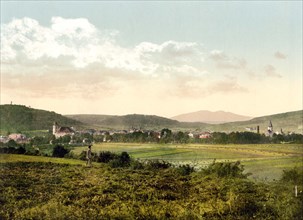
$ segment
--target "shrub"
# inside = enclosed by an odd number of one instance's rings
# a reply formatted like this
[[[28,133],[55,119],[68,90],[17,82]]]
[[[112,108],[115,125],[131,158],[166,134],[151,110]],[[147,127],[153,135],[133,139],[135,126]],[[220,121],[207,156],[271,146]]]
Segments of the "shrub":
[[[251,174],[243,174],[244,170],[244,166],[240,164],[240,161],[232,162],[217,162],[214,160],[212,164],[210,164],[207,168],[203,169],[202,168],[202,173],[204,173],[208,175],[210,174],[214,174],[218,176],[219,177],[231,177],[246,178],[246,177]]]
[[[128,153],[126,152],[122,152],[119,159],[120,159],[121,163],[126,166],[130,165],[131,159]]]
[[[144,169],[144,167],[143,163],[137,160],[132,160],[130,165],[131,169],[135,170]]]
[[[102,151],[104,152],[100,152],[98,156],[97,162],[108,163],[112,160],[115,159],[119,158],[118,157],[118,155],[109,151]]]
[[[52,155],[53,157],[57,157],[62,158],[68,153],[69,153],[69,150],[65,149],[63,146],[59,145],[58,145],[54,147]]]
[[[122,167],[126,167],[130,166],[131,159],[128,153],[127,152],[123,152],[119,155],[115,155],[117,156],[112,160],[109,161],[109,165],[113,168]]]
[[[288,182],[294,184],[298,184],[298,185],[303,183],[303,169],[301,168],[295,167],[289,170],[283,170],[282,178],[280,179],[284,182]]]
[[[188,175],[194,172],[195,171],[194,167],[193,167],[188,164],[184,165],[180,165],[180,166],[176,168],[177,172],[184,176]]]
[[[173,165],[170,163],[165,161],[155,160],[150,160],[146,162],[146,167],[149,169],[155,170],[158,169],[166,169],[171,167]]]
[[[26,153],[26,149],[25,148],[21,146],[21,147],[16,148],[14,147],[4,147],[0,148],[0,153],[7,154],[24,154]]]

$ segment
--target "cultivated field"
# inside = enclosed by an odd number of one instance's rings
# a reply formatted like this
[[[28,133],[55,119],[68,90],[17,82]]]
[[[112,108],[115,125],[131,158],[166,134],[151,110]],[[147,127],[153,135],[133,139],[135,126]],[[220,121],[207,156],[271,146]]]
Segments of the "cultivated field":
[[[303,167],[303,148],[302,144],[262,144],[240,145],[213,145],[191,144],[180,145],[176,144],[148,144],[126,143],[104,143],[100,144],[94,144],[92,148],[93,152],[107,151],[116,152],[120,152],[127,151],[133,158],[142,160],[155,159],[165,160],[174,164],[189,164],[194,166],[197,168],[204,167],[212,163],[215,158],[218,161],[241,161],[241,164],[245,165],[245,171],[252,173],[251,178],[258,180],[270,180],[279,179],[284,169],[295,167]],[[87,147],[78,147],[73,150],[74,154],[80,154]]]

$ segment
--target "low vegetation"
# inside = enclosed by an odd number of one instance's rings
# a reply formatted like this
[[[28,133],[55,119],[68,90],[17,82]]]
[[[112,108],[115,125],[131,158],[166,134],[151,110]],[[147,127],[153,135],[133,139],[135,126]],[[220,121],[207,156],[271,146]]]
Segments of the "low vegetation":
[[[282,179],[268,184],[255,182],[248,180],[242,165],[238,162],[219,163],[215,161],[209,166],[199,171],[193,169],[189,166],[175,167],[164,161],[152,161],[148,163],[132,162],[127,166],[114,167],[109,164],[114,160],[108,160],[108,163],[93,163],[93,167],[88,168],[83,165],[72,165],[69,159],[60,159],[62,163],[53,163],[46,157],[31,157],[46,159],[39,162],[13,162],[5,157],[10,155],[1,155],[0,174],[0,219],[284,219],[302,219],[302,182],[298,183],[303,177],[302,169],[295,168],[284,172]],[[116,155],[117,158],[129,160],[125,153]],[[298,184],[299,194],[294,195],[294,184]]]

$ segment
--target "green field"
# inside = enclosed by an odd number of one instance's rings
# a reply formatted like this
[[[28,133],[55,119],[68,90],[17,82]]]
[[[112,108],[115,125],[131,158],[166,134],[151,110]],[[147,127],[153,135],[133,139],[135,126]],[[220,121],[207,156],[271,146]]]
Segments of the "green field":
[[[281,220],[288,219],[302,219],[301,205],[303,200],[302,189],[302,176],[295,182],[289,181],[278,181],[267,183],[249,180],[242,176],[220,176],[204,170],[185,175],[178,172],[178,168],[136,169],[130,167],[120,168],[111,168],[108,164],[100,163],[93,163],[93,167],[85,167],[85,161],[63,158],[57,158],[36,156],[0,154],[0,219],[51,219],[55,220],[74,219],[172,219],[188,219],[192,220],[209,219],[213,220],[226,219],[277,219]],[[288,158],[273,159],[252,160],[248,161],[255,165],[269,163],[278,167],[288,162]],[[147,154],[139,153],[140,146],[136,147],[138,155],[156,158],[153,153]],[[294,184],[298,185],[299,196],[295,198],[293,190]],[[162,155],[173,155],[168,153],[171,149],[167,145]],[[174,152],[187,152],[180,147]],[[204,168],[211,171],[212,169]]]
[[[303,146],[300,144],[263,144],[241,145],[211,145],[187,144],[183,145],[169,144],[148,144],[126,143],[104,143],[100,144],[94,144],[92,148],[93,152],[109,151],[114,152],[120,152],[127,151],[133,158],[142,160],[155,159],[165,160],[174,164],[189,164],[198,168],[206,166],[213,162],[214,158],[217,161],[235,161],[239,160],[245,167],[246,172],[252,173],[251,178],[258,180],[269,180],[269,181],[280,178],[283,170],[297,166],[303,168]],[[86,150],[86,147],[78,147],[73,150],[74,153],[79,154],[84,150]]]

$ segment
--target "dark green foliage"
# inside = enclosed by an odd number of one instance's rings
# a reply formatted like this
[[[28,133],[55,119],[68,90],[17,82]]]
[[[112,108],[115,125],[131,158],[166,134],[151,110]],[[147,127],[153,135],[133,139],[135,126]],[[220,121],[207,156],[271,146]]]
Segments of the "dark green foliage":
[[[81,155],[76,156],[78,155],[73,155],[71,154],[70,156],[75,159],[86,160],[87,160],[86,154],[87,156],[87,151],[85,151],[87,150],[83,151],[79,154]],[[97,162],[101,162],[97,160],[99,160],[99,157],[97,153],[92,152],[91,154],[92,156],[92,161]]]
[[[128,153],[126,152],[122,152],[121,154],[116,156],[117,157],[109,161],[109,163],[110,167],[114,168],[123,167],[129,167],[130,165],[131,159]]]
[[[41,130],[47,130],[52,129],[52,126],[55,121],[61,125],[68,126],[84,126],[81,122],[68,118],[56,113],[42,110],[35,109],[20,105],[0,105],[0,118],[1,130],[2,132],[6,131],[11,133],[16,132],[20,133],[20,131]]]
[[[161,130],[160,134],[161,138],[159,140],[158,136],[149,132],[136,132],[125,134],[114,134],[111,136],[107,135],[105,140],[109,140],[113,142],[125,142],[144,143],[148,142],[159,143],[179,143],[183,144],[191,142],[192,143],[220,144],[250,144],[273,143],[289,142],[292,143],[303,143],[303,134],[278,135],[274,134],[273,137],[268,137],[263,134],[259,134],[251,132],[232,132],[228,134],[223,132],[215,132],[208,138],[201,139],[197,137],[193,138],[189,138],[188,134],[184,132],[180,131],[174,133],[166,128]]]
[[[131,163],[131,159],[128,153],[126,152],[122,152],[121,154],[117,154],[109,151],[102,151],[104,152],[100,152],[97,158],[96,162],[107,163],[113,168],[122,167],[129,167]]]
[[[49,133],[47,136],[36,136],[32,138],[31,137],[30,144],[33,145],[37,145],[35,146],[49,144],[52,139],[55,139],[55,137]]]
[[[126,166],[130,165],[131,159],[128,153],[126,152],[122,152],[119,158],[120,158],[121,163],[125,165]]]
[[[24,154],[26,153],[26,149],[22,146],[18,146],[20,147],[1,147],[0,149],[0,153],[7,154]]]
[[[60,145],[56,145],[53,150],[52,156],[55,157],[63,158],[65,155],[69,153],[69,150]]]
[[[148,169],[152,170],[167,169],[173,166],[172,165],[172,164],[168,162],[161,160],[149,160],[145,162],[145,167]]]
[[[17,147],[20,146],[13,140],[9,140],[7,144],[8,147],[14,147],[12,148]]]
[[[189,138],[188,134],[181,131],[177,132],[174,136],[174,142],[177,143],[187,143],[189,142]]]
[[[70,135],[66,135],[58,138],[51,138],[51,143],[55,145],[56,144],[66,144],[70,142],[71,141],[71,137]],[[82,141],[81,139],[80,144]]]
[[[234,162],[217,162],[214,160],[212,164],[211,164],[206,168],[202,169],[202,171],[201,172],[208,175],[212,175],[213,174],[218,176],[219,177],[230,177],[245,178],[250,174],[243,174],[244,170],[244,166],[240,164],[240,161]]]
[[[303,183],[303,170],[301,166],[301,168],[295,167],[293,169],[287,170],[283,170],[282,179],[280,179],[284,182],[286,182],[298,185]]]
[[[287,184],[278,181],[270,184],[253,182],[245,178],[229,177],[231,176],[221,177],[217,175],[207,175],[202,172],[195,172],[190,175],[183,176],[172,168],[152,170],[143,169],[135,170],[126,168],[112,169],[105,164],[94,166],[88,169],[84,166],[36,162],[28,163],[21,162],[15,163],[0,163],[0,219],[141,219],[230,219],[258,219],[262,220],[275,219],[302,219],[302,198],[297,198],[293,196],[292,188]],[[215,165],[211,165],[213,170]]]
[[[181,165],[176,168],[177,172],[184,176],[189,175],[195,171],[194,167],[193,167],[188,164],[184,164],[186,165]]]
[[[288,142],[289,143],[303,143],[303,135],[301,134],[295,134],[285,135],[277,134],[279,135],[274,134],[271,141],[274,143]]]
[[[118,155],[112,152],[108,151],[103,151],[99,153],[98,157],[97,162],[106,163],[110,162],[111,160],[118,159]]]
[[[131,169],[137,170],[141,170],[145,168],[144,167],[143,163],[138,160],[132,160],[130,165]]]

